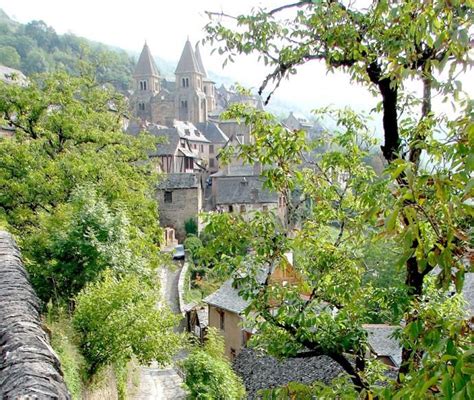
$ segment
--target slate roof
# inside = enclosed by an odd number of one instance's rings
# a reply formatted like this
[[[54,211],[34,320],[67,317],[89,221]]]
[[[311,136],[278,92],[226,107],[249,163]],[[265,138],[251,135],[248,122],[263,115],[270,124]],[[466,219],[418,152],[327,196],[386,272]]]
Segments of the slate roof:
[[[159,137],[164,138],[164,141],[156,145],[156,150],[150,153],[150,156],[175,155],[179,142],[180,137],[178,131],[174,128],[163,128],[162,126],[154,124],[148,124],[144,126],[132,121],[127,128],[126,132],[131,135],[136,136],[142,131],[146,131],[155,136]]]
[[[239,203],[246,204],[269,203],[278,203],[278,194],[263,188],[263,179],[257,176],[235,177],[226,176],[228,177],[220,177],[215,179],[216,189],[216,196],[215,201],[217,205],[224,204],[232,204]]]
[[[174,155],[179,144],[179,140],[180,138],[178,133],[175,128],[171,128],[159,129],[155,128],[150,130],[150,133],[160,138],[164,138],[164,142],[157,144],[156,151],[151,154],[153,156]]]
[[[140,55],[134,72],[134,76],[160,76],[159,71],[154,60],[152,56],[149,48],[146,42],[145,42],[144,46]]]
[[[466,307],[470,317],[474,317],[474,273],[466,273],[464,283],[463,290],[462,292],[467,303]]]
[[[328,384],[336,377],[343,372],[341,367],[327,356],[320,356],[301,358],[290,358],[280,361],[268,355],[262,355],[251,349],[244,348],[235,359],[233,364],[233,368],[242,379],[246,389],[248,399],[262,398],[256,395],[258,390],[280,387],[291,382],[300,382],[305,384],[309,384],[316,381],[321,381]]]
[[[209,143],[209,140],[204,136],[202,132],[199,131],[195,125],[188,121],[173,120],[174,129],[176,128],[181,138],[184,138],[190,141],[196,142]]]
[[[52,399],[65,400],[71,398],[63,379],[60,362],[49,343],[49,337],[43,329],[40,314],[40,302],[29,282],[27,273],[22,263],[20,253],[11,235],[0,230],[0,399]]]
[[[229,139],[216,123],[207,121],[209,122],[197,123],[196,127],[212,144],[226,144]]]
[[[176,69],[174,74],[185,73],[197,73],[202,74],[199,68],[191,43],[190,43],[189,38],[186,42]]]
[[[173,173],[171,174],[167,174],[164,180],[158,184],[158,189],[182,189],[199,188],[199,182],[198,178],[196,174],[188,173]]]
[[[221,286],[217,291],[204,298],[203,301],[210,305],[238,314],[242,313],[249,304],[250,303],[238,295],[238,290],[233,287],[232,286],[233,279],[230,279],[225,282]]]
[[[368,343],[374,353],[378,356],[385,356],[390,358],[398,368],[400,366],[402,354],[401,347],[398,341],[392,337],[394,331],[399,327],[382,324],[367,324],[362,327],[368,332]]]
[[[202,57],[201,58],[199,43],[196,43],[195,48],[195,56],[199,70],[203,75],[205,77],[207,77],[207,74],[203,64]]]

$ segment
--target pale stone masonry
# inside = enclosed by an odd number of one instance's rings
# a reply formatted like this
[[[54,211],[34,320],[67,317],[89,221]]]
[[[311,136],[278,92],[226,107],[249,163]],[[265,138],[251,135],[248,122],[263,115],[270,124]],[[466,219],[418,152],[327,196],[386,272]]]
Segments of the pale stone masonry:
[[[64,381],[59,360],[49,343],[49,337],[42,328],[40,316],[40,302],[29,282],[27,273],[22,263],[20,253],[11,235],[0,230],[0,399],[50,399],[67,400],[71,398]]]
[[[202,186],[199,177],[195,174],[183,173],[179,174],[168,174],[163,182],[158,185],[157,197],[159,205],[160,225],[164,227],[171,227],[175,229],[177,241],[183,242],[186,236],[185,227],[185,222],[193,217],[199,225],[199,218],[198,214],[202,211]]]

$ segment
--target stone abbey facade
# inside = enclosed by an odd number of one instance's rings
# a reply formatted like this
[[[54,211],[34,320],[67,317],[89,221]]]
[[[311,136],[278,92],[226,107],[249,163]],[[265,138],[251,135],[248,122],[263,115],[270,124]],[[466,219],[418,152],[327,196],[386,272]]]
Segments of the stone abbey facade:
[[[175,72],[175,82],[168,81],[162,78],[152,56],[148,45],[145,43],[134,72],[134,92],[131,99],[131,105],[134,115],[144,121],[165,126],[173,126],[173,120],[188,121],[195,124],[208,122],[208,115],[216,110],[215,88],[214,83],[207,76],[202,60],[198,44],[193,48],[188,38],[185,44]]]

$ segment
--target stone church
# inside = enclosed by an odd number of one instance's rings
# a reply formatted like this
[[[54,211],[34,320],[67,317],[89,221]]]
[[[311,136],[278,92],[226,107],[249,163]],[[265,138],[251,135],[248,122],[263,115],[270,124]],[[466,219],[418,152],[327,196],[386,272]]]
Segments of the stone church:
[[[175,82],[171,82],[161,78],[159,71],[151,54],[149,46],[145,43],[134,72],[134,92],[130,102],[135,116],[144,121],[169,127],[173,125],[173,120],[188,121],[194,124],[204,123],[208,121],[208,115],[216,110],[215,89],[214,83],[207,76],[202,60],[198,43],[194,49],[188,38],[185,44],[175,72]]]

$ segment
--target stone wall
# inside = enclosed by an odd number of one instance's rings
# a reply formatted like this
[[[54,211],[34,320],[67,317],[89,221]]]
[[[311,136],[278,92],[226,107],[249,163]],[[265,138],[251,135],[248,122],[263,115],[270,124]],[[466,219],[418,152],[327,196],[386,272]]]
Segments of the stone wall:
[[[64,382],[59,360],[50,345],[48,336],[42,328],[40,317],[40,303],[28,280],[28,276],[22,264],[20,252],[10,234],[0,231],[0,399],[71,399]]]
[[[188,189],[162,189],[158,190],[159,216],[161,226],[174,228],[176,233],[176,238],[182,243],[186,237],[184,223],[191,218],[194,218],[198,223],[198,214],[202,208],[202,196],[200,188],[190,188]],[[171,192],[171,202],[164,202],[165,191],[167,192]]]

